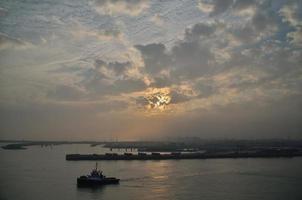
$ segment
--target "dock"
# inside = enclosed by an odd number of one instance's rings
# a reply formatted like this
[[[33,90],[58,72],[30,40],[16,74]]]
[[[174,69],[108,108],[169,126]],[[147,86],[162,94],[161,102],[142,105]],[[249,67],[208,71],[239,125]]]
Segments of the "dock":
[[[280,157],[289,158],[293,157],[302,156],[302,152],[282,151],[277,151],[271,152],[230,152],[222,153],[224,152],[214,153],[175,153],[175,152],[167,154],[155,153],[148,154],[146,153],[140,153],[134,154],[130,153],[120,154],[113,153],[99,154],[66,154],[66,160],[70,161],[93,160],[166,160],[189,159],[200,159],[235,158],[276,158]]]

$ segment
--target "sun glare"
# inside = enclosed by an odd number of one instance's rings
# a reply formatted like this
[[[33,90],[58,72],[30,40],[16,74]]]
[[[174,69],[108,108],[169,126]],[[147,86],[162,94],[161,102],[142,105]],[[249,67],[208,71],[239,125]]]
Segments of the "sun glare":
[[[154,109],[162,111],[165,110],[170,103],[171,101],[171,93],[169,88],[150,88],[145,96],[145,98],[148,102],[147,108],[150,109]]]

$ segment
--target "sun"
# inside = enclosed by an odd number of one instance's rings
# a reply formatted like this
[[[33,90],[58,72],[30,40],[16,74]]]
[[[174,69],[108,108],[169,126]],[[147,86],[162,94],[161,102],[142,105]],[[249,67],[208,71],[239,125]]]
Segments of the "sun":
[[[169,88],[149,88],[147,92],[146,91],[145,99],[146,99],[148,103],[147,108],[150,109],[158,110],[162,111],[165,110],[170,103],[171,101],[171,92]]]

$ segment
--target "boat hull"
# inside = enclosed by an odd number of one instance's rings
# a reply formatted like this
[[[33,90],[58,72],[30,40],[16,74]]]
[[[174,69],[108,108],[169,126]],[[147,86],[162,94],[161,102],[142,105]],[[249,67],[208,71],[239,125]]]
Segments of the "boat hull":
[[[121,179],[113,178],[96,179],[91,179],[84,177],[86,178],[80,177],[78,178],[77,179],[77,186],[80,187],[92,187],[104,185],[113,184],[119,184],[119,180]]]

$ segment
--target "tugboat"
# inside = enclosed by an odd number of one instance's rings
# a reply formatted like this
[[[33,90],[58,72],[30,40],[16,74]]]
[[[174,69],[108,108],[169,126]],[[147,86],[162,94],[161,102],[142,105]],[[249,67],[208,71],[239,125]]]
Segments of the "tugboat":
[[[80,187],[91,187],[103,185],[110,184],[118,184],[120,179],[118,179],[114,177],[105,177],[107,176],[103,175],[103,172],[97,169],[97,162],[96,165],[95,169],[92,170],[89,175],[77,177],[77,186]]]

